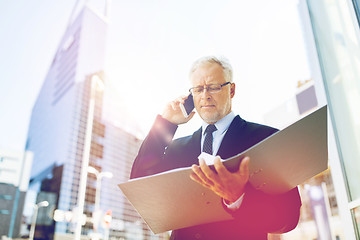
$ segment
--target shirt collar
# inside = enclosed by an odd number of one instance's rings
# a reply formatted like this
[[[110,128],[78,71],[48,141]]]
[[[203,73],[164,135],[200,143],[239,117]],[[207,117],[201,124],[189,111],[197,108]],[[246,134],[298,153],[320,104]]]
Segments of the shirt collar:
[[[222,134],[223,133],[228,129],[231,123],[235,117],[235,115],[233,111],[231,111],[231,112],[220,120],[218,121],[214,124],[219,132],[220,133]],[[202,125],[202,134],[203,136],[206,128],[209,124],[205,122],[203,122]]]

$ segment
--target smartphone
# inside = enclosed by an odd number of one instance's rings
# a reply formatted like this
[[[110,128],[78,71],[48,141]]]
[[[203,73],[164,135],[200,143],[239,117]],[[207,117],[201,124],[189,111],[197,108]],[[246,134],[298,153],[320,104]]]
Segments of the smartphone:
[[[193,110],[194,108],[194,103],[192,94],[189,94],[188,98],[186,100],[185,98],[184,104],[180,104],[180,107],[182,112],[185,118],[186,116],[186,119]]]

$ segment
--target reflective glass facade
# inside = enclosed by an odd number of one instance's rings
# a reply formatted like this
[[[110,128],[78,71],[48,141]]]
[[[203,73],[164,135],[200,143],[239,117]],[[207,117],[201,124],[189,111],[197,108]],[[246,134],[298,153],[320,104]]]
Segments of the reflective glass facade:
[[[141,143],[139,139],[122,129],[104,121],[102,117],[102,111],[104,91],[98,86],[91,84],[93,80],[92,76],[98,75],[104,83],[101,71],[104,67],[104,57],[105,53],[107,24],[103,19],[88,8],[84,8],[77,18],[67,30],[61,42],[40,92],[32,113],[26,149],[34,152],[34,161],[32,166],[30,183],[25,206],[43,201],[49,201],[49,207],[39,209],[39,218],[35,234],[36,239],[74,239],[74,232],[78,221],[74,211],[78,204],[80,178],[88,121],[92,121],[89,165],[100,172],[113,172],[113,178],[103,178],[101,183],[99,208],[102,212],[111,211],[112,219],[109,230],[110,239],[165,239],[162,235],[154,236],[136,212],[122,194],[117,184],[125,181],[129,178],[131,166]],[[88,235],[95,232],[92,219],[95,208],[96,184],[96,178],[94,174],[88,174],[87,178],[84,211],[87,217],[86,223],[82,228],[82,235]],[[67,214],[71,217],[59,218],[56,222],[52,217],[52,213],[55,209]],[[97,232],[104,235],[105,229],[102,216]],[[90,108],[90,100],[94,100],[94,107],[93,116],[89,117]],[[26,214],[29,224],[32,212]],[[93,89],[95,93],[92,98],[91,94]]]
[[[323,77],[328,97],[328,102],[335,129],[338,139],[338,144],[340,149],[349,187],[349,193],[351,200],[360,199],[360,189],[358,186],[358,181],[360,174],[360,108],[357,106],[360,101],[360,45],[358,27],[352,20],[352,14],[346,1],[327,1],[309,1],[310,10],[319,56],[322,69]]]
[[[348,196],[346,200],[349,206],[342,206],[352,213],[354,225],[354,229],[358,230],[358,208],[360,204],[360,189],[358,185],[360,178],[360,110],[359,106],[360,98],[360,37],[358,17],[359,3],[357,0],[352,1],[336,0],[307,0],[311,22],[317,50],[318,57],[322,74],[323,84],[327,100],[338,152]]]

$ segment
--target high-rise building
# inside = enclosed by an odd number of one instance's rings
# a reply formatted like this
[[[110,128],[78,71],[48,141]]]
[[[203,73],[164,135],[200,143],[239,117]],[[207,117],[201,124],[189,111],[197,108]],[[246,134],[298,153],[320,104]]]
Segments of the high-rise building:
[[[6,150],[0,150],[0,236],[6,236],[11,237],[19,235],[20,228],[22,219],[21,220],[26,191],[28,187],[30,172],[30,167],[32,163],[33,156],[31,152],[18,152]]]
[[[35,235],[36,239],[74,239],[77,225],[81,218],[75,210],[79,204],[81,188],[81,172],[88,170],[82,167],[83,160],[89,161],[87,165],[93,167],[100,173],[109,172],[113,174],[112,178],[102,178],[101,182],[99,210],[111,212],[112,222],[106,226],[102,214],[94,215],[96,201],[97,179],[94,174],[87,173],[86,188],[83,212],[86,216],[85,223],[82,227],[82,235],[90,235],[96,233],[102,235],[106,234],[110,235],[110,239],[163,239],[162,235],[154,236],[124,197],[116,184],[128,180],[131,166],[141,143],[139,139],[119,127],[116,127],[102,119],[102,111],[104,92],[104,75],[102,71],[104,64],[107,27],[106,18],[86,6],[65,32],[33,109],[27,140],[26,149],[34,152],[34,163],[31,169],[31,177],[26,202],[34,204],[43,201],[48,201],[50,206],[39,209]],[[24,211],[24,215],[30,220],[33,213]],[[94,224],[94,216],[98,216],[99,224]],[[87,139],[90,139],[88,151],[87,149]],[[53,212],[58,214],[54,221]]]
[[[104,65],[105,45],[107,25],[105,20],[88,8],[84,8],[64,34],[49,70],[33,109],[27,138],[26,149],[34,152],[34,161],[31,171],[31,177],[27,202],[40,202],[39,196],[44,197],[44,192],[49,196],[55,196],[55,201],[51,202],[48,208],[38,210],[41,217],[41,212],[51,208],[55,209],[70,210],[76,205],[76,194],[78,190],[82,151],[84,138],[88,105],[87,98],[90,86],[86,80],[86,76],[102,70]],[[52,238],[54,231],[60,233],[71,232],[65,223],[52,223],[36,228],[35,237]]]

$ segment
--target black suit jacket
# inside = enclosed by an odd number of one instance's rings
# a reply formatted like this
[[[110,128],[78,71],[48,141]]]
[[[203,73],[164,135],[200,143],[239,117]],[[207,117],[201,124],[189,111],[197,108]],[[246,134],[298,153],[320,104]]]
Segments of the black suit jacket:
[[[297,187],[284,194],[276,195],[269,195],[255,189],[249,184],[247,184],[243,201],[239,209],[235,211],[231,211],[224,206],[225,210],[232,214],[236,218],[233,220],[201,225],[177,230],[173,231],[171,239],[181,240],[202,239],[210,240],[213,239],[219,240],[244,239],[246,240],[267,239],[267,233],[274,232],[286,232],[295,228],[298,222],[301,203]],[[158,116],[150,132],[144,141],[134,162],[130,178],[135,178],[154,174],[176,168],[191,166],[193,164],[198,164],[198,157],[200,153],[201,146],[201,128],[192,135],[174,140],[171,139],[174,136],[177,126]],[[248,122],[236,115],[224,137],[217,154],[223,159],[225,159],[240,153],[276,132],[276,129],[266,126]]]

